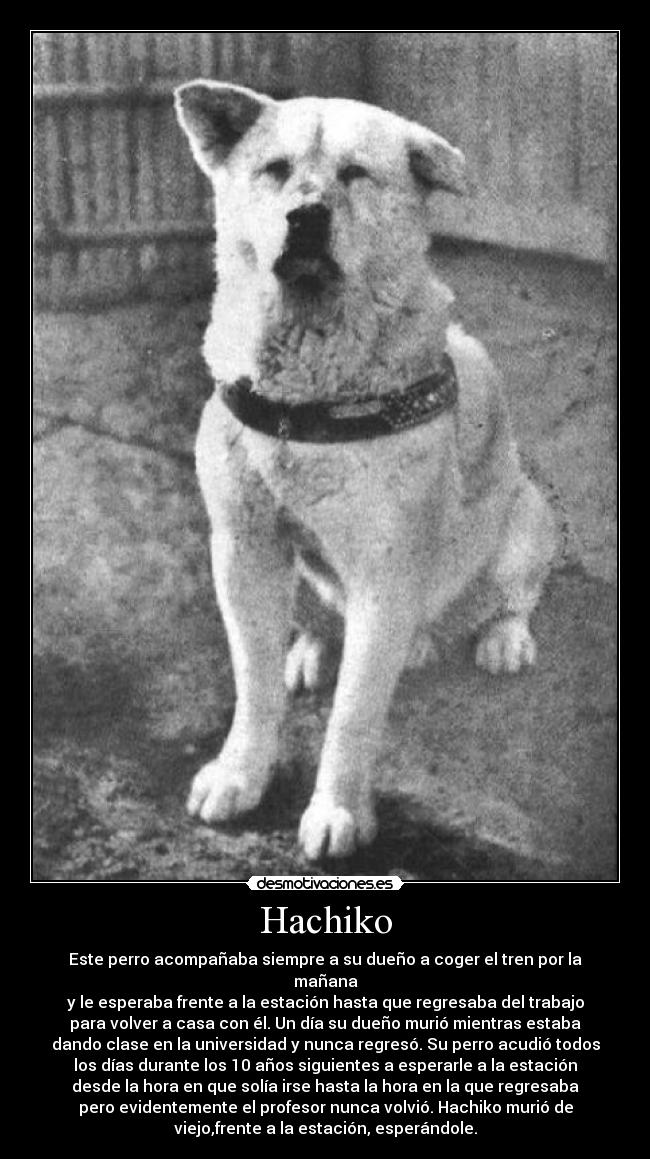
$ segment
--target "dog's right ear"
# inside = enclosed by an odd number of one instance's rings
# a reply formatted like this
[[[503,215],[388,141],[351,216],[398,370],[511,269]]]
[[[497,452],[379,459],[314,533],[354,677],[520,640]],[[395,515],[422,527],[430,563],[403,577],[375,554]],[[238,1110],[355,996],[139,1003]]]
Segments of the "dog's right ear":
[[[462,152],[448,143],[445,139],[428,130],[418,127],[418,138],[409,142],[409,166],[412,174],[426,195],[439,190],[461,196],[468,191],[468,183],[465,174],[465,159]]]
[[[208,176],[225,163],[231,151],[257,120],[263,111],[276,103],[272,99],[243,87],[206,80],[198,80],[181,85],[174,93],[176,113],[181,126],[188,137],[193,154],[198,164]]]

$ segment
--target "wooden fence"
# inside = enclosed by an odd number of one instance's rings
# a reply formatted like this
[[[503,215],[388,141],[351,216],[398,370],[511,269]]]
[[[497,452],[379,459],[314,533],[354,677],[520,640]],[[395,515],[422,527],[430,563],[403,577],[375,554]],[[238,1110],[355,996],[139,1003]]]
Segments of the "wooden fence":
[[[34,192],[35,294],[38,304],[53,306],[117,300],[138,295],[192,292],[211,276],[210,243],[213,222],[209,184],[194,163],[173,112],[172,93],[177,83],[200,76],[231,80],[282,97],[304,92],[358,95],[360,41],[356,33],[180,31],[53,31],[34,34]]]
[[[450,199],[440,205],[435,229],[454,236],[570,255],[598,262],[613,262],[616,231],[617,171],[617,34],[613,32],[498,32],[375,33],[368,44],[369,99],[433,127],[466,152],[475,195],[462,201]]]
[[[170,293],[194,292],[209,281],[212,219],[209,184],[194,164],[174,116],[170,94],[178,83],[199,75],[234,81],[283,97],[303,93],[351,96],[371,100],[433,126],[467,151],[478,192],[474,199],[441,205],[437,228],[442,234],[565,253],[602,262],[611,251],[616,189],[616,45],[613,33],[542,33],[231,31],[53,31],[34,33],[34,181],[35,287],[37,303],[56,307]]]

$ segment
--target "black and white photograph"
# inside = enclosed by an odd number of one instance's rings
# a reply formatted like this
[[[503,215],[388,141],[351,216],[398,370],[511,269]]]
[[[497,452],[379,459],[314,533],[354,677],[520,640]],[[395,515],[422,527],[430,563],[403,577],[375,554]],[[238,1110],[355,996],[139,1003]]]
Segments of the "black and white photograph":
[[[33,306],[33,882],[243,882],[255,875],[393,875],[405,882],[594,883],[619,881],[617,733],[618,129],[618,32],[593,30],[58,30],[32,32]]]

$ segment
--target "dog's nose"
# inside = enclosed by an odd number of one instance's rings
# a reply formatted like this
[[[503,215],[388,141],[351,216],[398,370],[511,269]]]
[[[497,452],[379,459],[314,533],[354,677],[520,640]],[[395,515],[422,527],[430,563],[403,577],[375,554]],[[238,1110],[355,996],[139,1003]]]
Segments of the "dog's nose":
[[[289,239],[293,248],[308,251],[321,251],[326,245],[328,240],[331,218],[331,211],[321,203],[313,203],[301,206],[287,213],[287,221],[289,225]]]

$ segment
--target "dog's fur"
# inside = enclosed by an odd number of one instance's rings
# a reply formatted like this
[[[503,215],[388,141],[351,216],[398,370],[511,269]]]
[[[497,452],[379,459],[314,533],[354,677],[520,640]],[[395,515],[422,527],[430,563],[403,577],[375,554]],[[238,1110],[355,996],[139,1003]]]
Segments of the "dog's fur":
[[[188,808],[208,822],[226,821],[257,806],[268,784],[284,707],[283,671],[289,688],[316,685],[322,665],[322,643],[305,632],[289,649],[296,572],[300,572],[346,618],[343,654],[313,797],[301,821],[300,840],[307,857],[346,855],[375,837],[372,788],[373,767],[392,692],[422,626],[433,623],[479,574],[488,578],[498,594],[498,610],[483,629],[475,658],[491,672],[515,672],[534,661],[535,645],[527,625],[554,550],[553,522],[543,497],[522,472],[495,370],[481,345],[448,320],[452,295],[436,276],[430,249],[437,197],[464,192],[463,156],[434,133],[385,111],[353,101],[304,98],[280,103],[239,87],[198,80],[177,90],[176,109],[197,161],[213,182],[216,200],[218,289],[203,351],[218,387],[203,414],[197,444],[198,475],[212,525],[213,576],[231,650],[238,699],[231,731],[219,756],[197,773]],[[341,399],[352,394],[402,391],[436,368],[445,349],[453,358],[459,383],[459,405],[429,422],[387,437],[342,444],[310,444],[280,441],[239,424],[221,400],[219,386],[245,376],[269,398],[293,401]],[[316,206],[317,234],[298,236],[292,223],[306,221]]]

